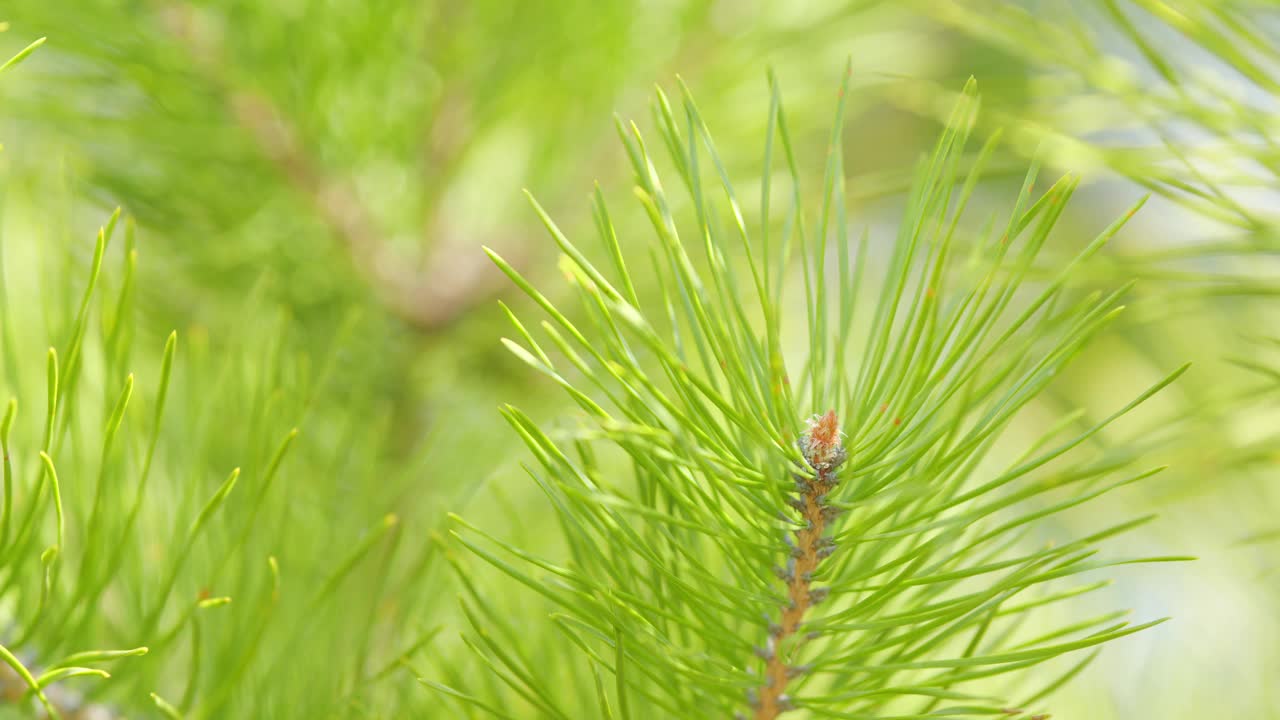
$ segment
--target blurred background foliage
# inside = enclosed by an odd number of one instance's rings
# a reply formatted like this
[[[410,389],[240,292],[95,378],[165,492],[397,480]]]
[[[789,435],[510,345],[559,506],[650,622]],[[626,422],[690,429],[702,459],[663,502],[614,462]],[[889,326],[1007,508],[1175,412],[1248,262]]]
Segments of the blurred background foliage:
[[[166,422],[154,484],[161,499],[144,517],[160,539],[190,494],[181,488],[195,467],[210,475],[201,498],[235,465],[260,478],[291,428],[301,429],[276,482],[255,506],[251,490],[228,506],[205,558],[183,573],[177,592],[194,599],[222,552],[232,557],[218,594],[238,594],[220,624],[204,621],[208,667],[234,666],[238,636],[261,634],[262,647],[233,679],[200,675],[199,706],[219,717],[428,716],[441,702],[411,677],[458,654],[451,585],[442,572],[437,530],[447,509],[511,524],[510,533],[537,545],[540,506],[516,469],[524,451],[494,411],[506,399],[549,417],[564,409],[554,389],[507,357],[495,338],[506,330],[495,298],[511,295],[479,248],[491,245],[533,279],[556,274],[556,257],[518,191],[528,186],[572,237],[588,228],[591,182],[625,200],[629,183],[609,113],[644,121],[653,83],[691,87],[740,188],[758,187],[767,104],[766,67],[775,67],[816,194],[837,76],[850,56],[855,70],[844,141],[852,223],[887,243],[912,166],[967,76],[976,76],[983,103],[980,134],[1002,129],[1009,139],[983,192],[1008,192],[1033,154],[1086,180],[1044,261],[1069,256],[1145,191],[1156,195],[1087,276],[1101,283],[1136,280],[1126,320],[1061,379],[1044,417],[1133,394],[1183,359],[1197,364],[1142,420],[1120,425],[1101,442],[1139,448],[1174,465],[1170,474],[1111,499],[1117,518],[1159,510],[1163,520],[1127,540],[1141,553],[1200,553],[1195,565],[1130,572],[1098,602],[1177,620],[1110,648],[1059,701],[1059,717],[1277,717],[1275,679],[1280,676],[1277,443],[1280,336],[1275,329],[1280,15],[1271,3],[849,1],[469,2],[313,0],[186,2],[158,0],[7,0],[0,8],[0,56],[47,35],[48,44],[0,83],[3,256],[10,388],[24,408],[40,408],[42,388],[14,380],[41,376],[44,347],[65,332],[90,264],[93,232],[117,205],[136,221],[135,319],[139,378],[151,378],[169,329],[180,335],[172,422]],[[139,689],[184,696],[190,651],[150,654]],[[316,612],[308,598],[361,542],[388,533]],[[167,553],[161,541],[119,582],[118,599],[146,593]],[[270,595],[266,556],[279,556],[287,604],[265,627],[251,603]],[[103,276],[102,298],[120,292],[123,241],[115,240]],[[79,631],[116,643],[112,621],[89,618]],[[125,708],[141,707],[135,686],[108,697]]]

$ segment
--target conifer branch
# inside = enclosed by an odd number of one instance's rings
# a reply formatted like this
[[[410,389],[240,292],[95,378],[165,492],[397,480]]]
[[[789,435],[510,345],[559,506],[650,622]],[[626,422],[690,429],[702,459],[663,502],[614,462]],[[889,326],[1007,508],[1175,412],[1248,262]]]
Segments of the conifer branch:
[[[370,282],[373,291],[394,314],[421,331],[431,332],[449,325],[476,304],[493,296],[502,285],[479,255],[458,252],[460,242],[447,236],[432,243],[423,267],[404,260],[378,229],[378,223],[349,180],[333,176],[317,165],[299,134],[266,94],[236,84],[225,70],[228,60],[215,27],[198,15],[198,10],[182,2],[161,2],[159,8],[164,27],[188,49],[194,66],[220,94],[229,114],[295,192],[307,201],[334,237],[341,242],[356,267]]]
[[[829,556],[834,546],[829,538],[824,537],[831,510],[826,501],[828,494],[837,484],[836,470],[846,459],[836,413],[832,409],[823,416],[811,420],[807,432],[801,436],[799,443],[802,453],[814,472],[813,476],[797,476],[797,491],[800,497],[793,499],[806,525],[795,532],[796,540],[783,577],[787,585],[789,603],[783,610],[780,622],[771,626],[767,646],[763,654],[766,660],[765,683],[759,690],[755,705],[755,717],[759,720],[771,720],[792,707],[785,691],[789,678],[800,669],[788,664],[786,646],[799,630],[807,612],[826,595],[826,588],[812,588],[812,576],[821,561]]]
[[[503,413],[539,462],[528,471],[551,499],[571,555],[549,560],[455,517],[457,539],[478,558],[557,605],[556,629],[616,679],[613,699],[597,688],[595,710],[578,707],[582,693],[557,694],[564,667],[535,668],[486,638],[526,634],[528,625],[510,626],[460,564],[454,570],[468,587],[466,603],[484,614],[464,639],[514,691],[505,701],[457,676],[431,687],[477,710],[528,702],[549,717],[607,716],[615,699],[630,717],[736,717],[772,720],[795,708],[817,717],[991,716],[1033,704],[967,690],[974,680],[1010,673],[1143,630],[1159,622],[1109,625],[1115,615],[1094,617],[1037,635],[1018,628],[1037,608],[1082,591],[1067,584],[1083,573],[1132,560],[1093,559],[1099,541],[1145,522],[1131,521],[1047,547],[1024,542],[1017,529],[1160,471],[1125,470],[1138,456],[1101,464],[1073,451],[1183,374],[1181,367],[1096,425],[1069,433],[1054,425],[1021,456],[991,457],[994,441],[1080,349],[1118,316],[1124,291],[1083,296],[1067,285],[1072,274],[1122,228],[1137,206],[1107,227],[1055,277],[1042,282],[1027,275],[1078,182],[1070,175],[1035,194],[1038,165],[1030,167],[1007,220],[968,239],[955,233],[993,144],[966,170],[959,164],[978,109],[974,83],[969,82],[934,151],[918,170],[900,230],[875,303],[858,301],[866,244],[847,236],[839,142],[843,105],[838,105],[818,228],[796,226],[811,348],[794,390],[780,348],[785,318],[778,310],[793,244],[752,239],[735,191],[692,99],[686,96],[684,126],[660,90],[657,123],[674,165],[688,185],[692,207],[683,211],[668,193],[637,127],[618,123],[642,201],[656,234],[657,301],[640,294],[602,198],[596,199],[597,230],[615,275],[594,263],[535,202],[534,207],[566,259],[561,266],[589,312],[582,318],[563,311],[494,252],[493,262],[550,316],[541,326],[564,359],[554,357],[528,326],[509,313],[516,337],[505,344],[520,360],[564,386],[595,428],[550,431],[510,405]],[[771,118],[793,179],[790,217],[803,217],[797,165],[775,84]],[[632,460],[632,485],[603,469],[595,445],[621,448]],[[783,595],[761,569],[774,562],[779,519],[789,527],[790,559],[774,573],[786,584]],[[827,401],[836,406],[799,431],[793,429],[800,410]],[[699,167],[715,166],[728,205],[717,205]],[[760,232],[773,228],[766,169]],[[727,262],[720,249],[745,241],[745,263]],[[706,252],[698,256],[680,237],[689,221]],[[1093,488],[1057,503],[1051,493],[1074,483]],[[759,301],[764,332],[743,311]],[[837,513],[851,503],[859,512],[836,528]],[[744,661],[754,650],[764,664],[748,670]],[[858,550],[834,555],[837,541]],[[846,346],[863,347],[855,365]],[[1158,555],[1137,563],[1184,559]],[[798,435],[798,453],[782,439]],[[755,283],[735,274],[746,265]],[[716,217],[738,226],[727,234]]]

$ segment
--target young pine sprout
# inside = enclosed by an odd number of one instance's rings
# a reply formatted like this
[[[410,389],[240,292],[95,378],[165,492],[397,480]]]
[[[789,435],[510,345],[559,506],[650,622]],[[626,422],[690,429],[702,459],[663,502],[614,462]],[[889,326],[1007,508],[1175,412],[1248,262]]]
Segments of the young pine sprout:
[[[667,161],[659,160],[634,125],[618,123],[635,175],[635,194],[655,240],[647,252],[635,246],[636,228],[616,226],[601,189],[593,199],[599,258],[571,241],[535,202],[535,208],[560,250],[577,309],[564,309],[494,253],[492,259],[547,315],[538,334],[508,311],[518,339],[504,341],[518,358],[566,390],[581,412],[570,425],[539,423],[511,405],[502,412],[533,454],[527,472],[548,498],[561,542],[551,547],[512,542],[456,517],[454,535],[475,557],[530,589],[524,596],[486,591],[473,567],[454,557],[470,629],[462,638],[486,668],[479,676],[446,670],[445,682],[423,679],[461,710],[510,717],[716,718],[1035,717],[1057,688],[1094,658],[1087,650],[1161,622],[1130,624],[1112,613],[1081,619],[1074,598],[1103,586],[1086,574],[1120,564],[1176,559],[1113,557],[1104,541],[1147,521],[1127,520],[1074,537],[1054,517],[1160,470],[1139,468],[1140,456],[1095,446],[1090,440],[1182,374],[1181,367],[1099,421],[1050,423],[1033,442],[1005,437],[1053,378],[1120,314],[1127,286],[1084,292],[1072,281],[1136,210],[1136,205],[1080,249],[1072,260],[1047,274],[1034,262],[1080,180],[1070,175],[1036,189],[1039,167],[1033,163],[1012,203],[980,227],[966,221],[966,210],[997,139],[971,154],[965,147],[978,108],[973,82],[968,83],[931,155],[920,162],[895,239],[878,243],[849,233],[841,133],[849,80],[846,74],[829,143],[819,212],[806,208],[801,162],[773,81],[756,223],[740,197],[691,96],[675,104],[659,90],[653,112]],[[658,166],[668,166],[685,195],[670,195]],[[781,155],[788,184],[775,188],[774,158]]]

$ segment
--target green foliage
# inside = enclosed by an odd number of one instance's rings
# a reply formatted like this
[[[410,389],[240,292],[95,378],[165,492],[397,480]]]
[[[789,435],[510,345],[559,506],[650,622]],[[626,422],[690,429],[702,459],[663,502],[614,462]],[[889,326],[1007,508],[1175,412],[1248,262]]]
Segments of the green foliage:
[[[0,718],[89,708],[108,717],[767,717],[790,705],[799,717],[1068,716],[1267,716],[1275,647],[1275,349],[1274,107],[1278,60],[1267,3],[1102,0],[1064,5],[998,2],[569,2],[546,8],[490,2],[248,2],[11,0],[0,19],[3,105],[0,218],[0,397],[5,458],[0,550],[0,704]],[[676,70],[701,90],[653,102],[653,134],[620,122],[624,153],[613,152],[604,112],[642,108],[643,86]],[[834,128],[817,131],[832,95],[821,79],[852,54]],[[554,244],[528,241],[537,223],[520,208],[518,185],[534,186]],[[1171,558],[1192,548],[1206,559],[1175,570],[1113,565]],[[572,213],[586,178],[599,178],[590,213]],[[1179,621],[1099,649],[1170,614]],[[760,93],[757,71],[768,63],[782,77]],[[502,353],[493,328],[509,319],[515,328]],[[483,302],[505,285],[532,298]],[[95,242],[87,231],[120,204]],[[814,465],[817,448],[848,460]]]
[[[1079,181],[1068,175],[1037,193],[1038,166],[1033,165],[1005,218],[965,225],[965,211],[993,142],[964,173],[959,164],[978,109],[967,87],[933,153],[920,164],[894,242],[847,238],[840,95],[819,212],[802,207],[801,173],[775,83],[756,223],[749,218],[691,97],[674,105],[660,92],[653,106],[659,134],[685,196],[668,195],[647,145],[633,125],[618,124],[655,240],[648,253],[622,246],[600,192],[593,208],[604,256],[599,268],[534,204],[564,256],[561,265],[583,309],[577,323],[498,256],[493,260],[550,318],[540,324],[544,342],[512,316],[519,340],[504,342],[520,359],[564,388],[581,411],[569,426],[544,427],[511,405],[503,413],[537,460],[527,471],[548,498],[564,539],[564,552],[544,559],[458,518],[456,534],[469,550],[544,599],[559,643],[582,651],[551,665],[530,661],[518,630],[521,615],[466,579],[471,570],[457,563],[472,633],[465,640],[506,687],[454,688],[428,681],[445,695],[506,718],[523,706],[549,717],[676,717],[725,717],[754,705],[755,717],[773,717],[786,706],[833,718],[1013,715],[1035,712],[1059,681],[1038,688],[997,682],[1005,676],[1146,628],[1159,621],[1130,625],[1114,613],[1067,620],[1049,629],[1033,620],[1047,609],[1098,587],[1091,573],[1114,565],[1175,559],[1102,554],[1101,542],[1151,520],[1146,516],[1062,538],[1046,520],[1157,472],[1129,451],[1092,446],[1093,438],[1183,373],[1179,368],[1101,421],[1076,432],[1069,414],[1028,443],[1000,439],[1068,362],[1119,316],[1127,286],[1089,293],[1071,291],[1071,280],[1139,208],[1130,208],[1049,279],[1029,274]],[[807,497],[826,470],[806,454],[801,419],[830,409],[843,420],[848,460],[818,497]],[[651,267],[662,294],[642,300],[636,291],[636,267]],[[815,541],[827,559],[797,580]],[[777,661],[785,666],[786,690],[766,682]],[[1065,679],[1093,658],[1066,658]],[[875,292],[863,288],[868,272],[886,279]],[[789,183],[773,187],[775,154]],[[737,243],[744,247],[742,264],[725,255]],[[785,617],[803,613],[799,635]],[[578,679],[572,691],[557,680],[568,674]],[[798,299],[783,287],[800,279]]]
[[[48,144],[20,161],[37,165],[68,144],[90,194],[124,204],[145,226],[162,230],[155,239],[156,264],[188,285],[171,315],[208,311],[247,291],[265,266],[289,279],[269,289],[292,308],[305,331],[320,334],[348,304],[371,298],[408,326],[438,332],[487,297],[480,240],[517,256],[527,249],[519,195],[491,193],[494,181],[569,187],[586,172],[597,172],[593,157],[609,140],[598,119],[671,66],[688,73],[697,65],[727,91],[746,83],[739,62],[798,39],[779,28],[747,33],[751,25],[705,0],[678,0],[659,13],[634,0],[561,0],[553,14],[540,6],[495,2],[223,2],[89,0],[74,3],[16,0],[3,9],[15,28],[55,35],[57,60],[33,69],[23,90],[5,98],[11,118],[24,119]],[[734,49],[720,57],[704,58],[703,45],[733,32]],[[822,8],[834,33],[854,21]],[[92,140],[78,141],[85,123],[93,126]],[[386,359],[372,353],[364,361],[371,366]],[[313,41],[298,43],[300,30]]]
[[[1252,487],[1266,483],[1268,450],[1278,440],[1267,419],[1275,407],[1275,385],[1266,372],[1277,282],[1272,262],[1278,245],[1274,197],[1280,167],[1273,156],[1279,136],[1270,116],[1280,96],[1280,54],[1267,18],[1274,16],[1266,2],[1187,2],[1171,4],[1141,0],[1099,0],[1082,4],[1079,15],[1043,17],[1004,3],[939,3],[938,19],[1037,68],[1043,78],[1037,102],[1029,108],[1002,102],[989,116],[1018,128],[1026,146],[1042,146],[1055,162],[1097,177],[1118,195],[1129,185],[1155,193],[1148,230],[1092,265],[1089,276],[1135,282],[1133,309],[1116,332],[1109,352],[1132,355],[1149,368],[1173,357],[1192,358],[1207,369],[1181,384],[1177,406],[1156,418],[1109,437],[1108,442],[1156,452],[1176,470],[1149,499],[1163,506],[1210,495],[1237,518],[1230,532],[1238,537],[1268,533],[1275,524],[1267,502],[1257,504]]]
[[[83,243],[5,236],[0,277],[0,388],[10,399],[0,429],[4,453],[4,503],[0,526],[0,595],[3,612],[0,687],[25,717],[36,702],[52,717],[92,711],[116,718],[150,706],[171,717],[271,716],[349,711],[370,702],[393,714],[405,702],[422,706],[422,693],[409,683],[394,688],[383,682],[403,656],[420,652],[432,633],[422,625],[438,600],[430,591],[433,548],[403,547],[396,498],[409,490],[418,466],[387,463],[391,409],[345,379],[342,354],[356,321],[334,335],[327,353],[315,358],[295,346],[287,313],[273,311],[260,289],[245,299],[235,328],[189,327],[157,338],[137,325],[136,278],[141,256],[135,222],[115,211],[86,255]],[[340,396],[353,415],[344,424],[314,423],[319,397]],[[6,221],[25,212],[14,192],[5,198]]]
[[[314,397],[342,380],[335,372],[340,336],[331,355],[316,362],[290,348],[279,322],[241,324],[236,339],[213,338],[196,327],[184,347],[177,337],[133,339],[131,279],[139,257],[132,221],[116,214],[98,235],[83,295],[72,313],[51,312],[45,334],[58,340],[47,352],[30,353],[39,315],[25,312],[32,288],[4,286],[6,389],[12,395],[0,431],[5,451],[2,590],[6,621],[0,656],[15,673],[2,679],[6,694],[24,682],[49,714],[70,717],[85,704],[115,715],[144,706],[152,692],[157,706],[171,717],[200,718],[323,711],[374,701],[394,709],[409,692],[374,684],[375,675],[403,654],[423,649],[405,634],[430,635],[417,618],[431,616],[436,599],[428,593],[432,548],[402,548],[399,518],[385,511],[412,480],[411,470],[385,464],[386,424],[352,422],[310,441],[290,424],[306,427]],[[341,493],[342,483],[371,487],[376,476],[381,493]],[[73,254],[44,279],[80,270]],[[21,254],[7,241],[6,261]],[[399,605],[388,607],[386,594],[394,592]],[[38,376],[34,361],[44,361],[46,372]]]

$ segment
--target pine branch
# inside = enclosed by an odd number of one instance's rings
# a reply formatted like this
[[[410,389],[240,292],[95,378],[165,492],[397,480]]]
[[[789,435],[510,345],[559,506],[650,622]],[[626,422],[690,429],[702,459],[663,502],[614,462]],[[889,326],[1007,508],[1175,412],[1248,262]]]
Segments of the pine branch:
[[[961,221],[995,141],[961,169],[978,107],[972,80],[961,95],[932,154],[919,165],[890,256],[868,269],[867,239],[849,236],[841,141],[846,75],[828,148],[821,209],[814,224],[803,208],[799,164],[774,83],[757,226],[752,223],[688,91],[681,115],[660,91],[653,114],[687,201],[669,195],[649,146],[634,125],[618,125],[655,241],[648,265],[627,258],[600,192],[593,208],[606,265],[598,266],[535,202],[533,206],[565,258],[561,265],[584,309],[579,315],[562,310],[494,252],[492,259],[549,317],[541,326],[549,347],[510,312],[515,338],[504,342],[518,358],[565,389],[582,412],[573,427],[546,428],[512,406],[503,413],[538,462],[528,472],[552,501],[569,555],[553,560],[459,520],[455,537],[477,557],[551,602],[556,630],[537,657],[559,658],[563,665],[530,664],[491,636],[530,638],[519,608],[474,587],[471,570],[455,562],[475,636],[463,638],[511,693],[457,681],[427,684],[472,709],[531,706],[549,717],[608,716],[611,706],[629,707],[626,717],[726,717],[749,705],[757,720],[771,720],[794,708],[818,718],[1035,715],[1005,695],[967,690],[977,679],[1013,673],[1153,626],[1114,624],[1110,614],[1029,635],[1021,621],[1085,591],[1059,585],[1082,573],[1131,561],[1094,560],[1100,541],[1145,523],[1134,520],[1045,547],[1026,542],[1026,531],[1051,516],[1161,471],[1130,469],[1139,455],[1085,453],[1096,435],[1184,373],[1181,367],[1100,422],[1080,429],[1064,418],[1023,450],[996,447],[1001,435],[1069,362],[1119,315],[1126,287],[1090,294],[1074,291],[1070,279],[1129,221],[1139,202],[1043,280],[1030,272],[1079,180],[1068,175],[1037,194],[1038,165],[1031,165],[1006,220],[972,228]],[[575,648],[615,678],[613,698],[600,685],[564,687],[575,666]],[[797,374],[788,370],[786,307],[798,307],[808,333]],[[775,139],[792,182],[776,220],[770,182]],[[642,290],[631,267],[654,267],[656,291]],[[803,302],[784,303],[783,284],[800,276]],[[781,598],[767,572],[781,550],[790,560],[774,572],[786,585]],[[833,407],[800,431],[797,421],[820,406]],[[618,465],[598,460],[597,444],[609,449]],[[869,303],[861,282],[878,279]],[[754,650],[762,666],[743,663]]]
[[[227,70],[229,59],[219,38],[219,28],[192,5],[161,0],[157,10],[163,25],[190,53],[194,65],[223,98],[229,113],[292,188],[304,198],[342,245],[355,265],[369,281],[373,291],[392,312],[421,331],[432,332],[448,326],[469,309],[500,291],[501,285],[482,258],[462,251],[462,243],[444,233],[430,244],[423,271],[405,261],[378,230],[378,223],[350,182],[325,171],[313,160],[314,154],[266,94],[237,84]],[[441,137],[448,130],[441,125]]]
[[[369,533],[361,512],[349,512],[364,496],[343,499],[353,543],[337,541],[336,553],[293,575],[312,593],[281,593],[279,565],[269,551],[298,540],[298,526],[281,521],[296,496],[269,492],[283,484],[296,429],[271,454],[268,446],[282,419],[314,417],[313,399],[333,388],[333,356],[343,350],[343,330],[319,364],[295,352],[284,324],[255,322],[265,309],[252,300],[239,315],[235,334],[211,347],[207,331],[193,331],[183,372],[175,373],[176,333],[171,333],[154,365],[159,383],[136,386],[133,350],[138,249],[135,222],[115,211],[87,248],[49,232],[30,239],[8,235],[0,251],[0,352],[5,357],[0,382],[10,394],[0,427],[5,505],[0,530],[0,587],[6,640],[0,651],[0,703],[16,703],[20,712],[68,720],[130,716],[149,693],[160,714],[172,718],[273,713],[272,707],[316,715],[338,691],[363,700],[369,689],[346,662],[299,675],[297,665],[340,643],[353,663],[377,662],[381,650],[372,640],[388,622],[384,594],[394,585],[421,586],[431,552],[415,568],[399,568],[394,519],[384,519]],[[389,468],[385,426],[348,404],[355,391],[343,402],[340,414],[359,419],[323,464],[368,488],[406,471]],[[211,491],[206,470],[223,462],[224,454],[244,458],[248,493],[235,493],[239,468]],[[315,637],[310,620],[338,610],[368,617],[357,629],[348,623],[329,624]],[[81,683],[110,677],[94,665],[125,658],[127,670],[109,682]],[[107,270],[119,226],[124,235],[119,274]],[[11,278],[31,274],[35,293],[8,285]],[[17,408],[38,398],[42,411],[27,419]],[[117,644],[122,638],[140,646],[130,650],[84,650]],[[49,338],[48,353],[28,352],[35,337]],[[1,74],[31,53],[39,41],[0,67]],[[72,281],[87,258],[88,282],[81,288]],[[227,431],[226,418],[240,419],[245,431]],[[272,685],[272,698],[257,692],[264,679]],[[324,537],[333,537],[337,516],[325,524]],[[238,599],[212,594],[211,587],[233,591]],[[41,369],[21,359],[34,355],[44,361]],[[201,632],[205,623],[219,623],[215,633]],[[371,585],[351,587],[357,574]],[[172,705],[158,693],[181,698]]]
[[[805,460],[816,474],[812,477],[797,476],[797,490],[799,497],[792,500],[806,525],[796,533],[796,541],[786,568],[781,574],[787,585],[789,603],[782,611],[781,621],[770,628],[768,643],[762,654],[766,660],[765,683],[759,690],[756,711],[756,720],[771,720],[786,710],[794,709],[785,691],[788,682],[793,675],[803,671],[802,667],[789,665],[784,657],[789,651],[787,644],[795,635],[809,609],[822,600],[827,591],[812,588],[812,577],[822,559],[828,557],[834,548],[834,542],[825,536],[828,519],[834,510],[827,504],[827,497],[838,482],[835,471],[847,458],[837,417],[833,409],[822,417],[812,419],[799,444]]]

